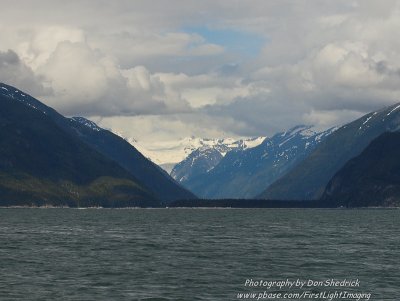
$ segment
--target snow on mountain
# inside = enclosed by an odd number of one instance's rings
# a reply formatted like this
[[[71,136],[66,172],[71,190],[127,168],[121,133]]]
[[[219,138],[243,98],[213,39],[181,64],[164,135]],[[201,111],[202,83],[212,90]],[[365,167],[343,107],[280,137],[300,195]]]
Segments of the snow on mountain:
[[[97,124],[92,121],[89,120],[83,117],[74,117],[70,118],[70,119],[78,122],[82,124],[95,131],[102,131],[103,129],[98,126],[97,125]]]
[[[400,104],[398,103],[367,114],[343,126],[338,128],[327,138],[316,136],[314,140],[324,139],[324,143],[320,143],[315,149],[312,155],[306,158],[287,173],[281,177],[274,183],[269,186],[265,191],[258,195],[259,198],[282,200],[288,199],[295,200],[302,200],[319,199],[324,191],[328,183],[343,166],[351,159],[357,156],[376,138],[380,135],[386,132],[394,132],[400,130]]]
[[[171,172],[172,177],[179,182],[185,182],[190,178],[195,177],[200,174],[204,174],[213,168],[219,163],[223,156],[216,148],[203,146],[194,151],[185,159],[179,163],[175,165]]]
[[[0,83],[0,94],[7,96],[28,106],[45,114],[47,114],[47,110],[48,108],[44,105],[40,103],[32,97],[17,89],[11,86],[9,86],[3,83]]]
[[[265,137],[256,137],[254,138],[235,140],[231,138],[221,139],[206,139],[198,140],[200,146],[189,154],[184,160],[175,165],[171,172],[172,177],[179,182],[184,182],[189,179],[208,172],[214,168],[229,151],[250,149],[259,145],[265,140]]]
[[[240,139],[228,138],[200,138],[191,136],[183,138],[177,141],[155,141],[150,144],[146,144],[133,138],[124,137],[124,139],[134,146],[137,149],[145,156],[163,168],[169,173],[176,164],[182,161],[190,155],[194,151],[200,148],[205,149],[212,148],[218,151],[223,156],[230,150],[238,148],[245,149],[257,146],[257,145],[261,144],[265,137],[247,138]],[[123,134],[113,131],[116,134],[123,137]]]
[[[261,192],[273,182],[310,154],[313,149],[328,136],[335,131],[335,128],[320,133],[314,130],[312,126],[307,126],[301,125],[284,132],[278,133],[271,138],[267,138],[259,145],[255,147],[242,150],[238,149],[227,153],[216,166],[207,170],[200,152],[189,156],[186,163],[182,162],[175,167],[171,175],[185,187],[196,193],[199,197],[206,198],[246,198],[253,197]],[[190,167],[192,161],[194,161],[193,167]]]

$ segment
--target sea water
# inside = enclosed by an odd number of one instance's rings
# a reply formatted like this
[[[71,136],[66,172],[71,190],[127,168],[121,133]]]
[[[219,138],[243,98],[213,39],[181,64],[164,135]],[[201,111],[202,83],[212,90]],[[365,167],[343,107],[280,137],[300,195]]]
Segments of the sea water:
[[[0,209],[0,300],[208,300],[400,300],[400,210],[243,209],[85,209],[27,209]]]

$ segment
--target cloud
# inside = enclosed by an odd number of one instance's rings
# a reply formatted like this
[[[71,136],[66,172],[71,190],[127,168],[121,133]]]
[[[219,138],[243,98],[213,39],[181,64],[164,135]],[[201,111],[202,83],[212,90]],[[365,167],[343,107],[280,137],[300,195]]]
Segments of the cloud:
[[[122,70],[118,66],[116,60],[98,50],[93,49],[84,43],[65,42],[60,43],[45,63],[38,68],[38,73],[49,81],[54,91],[54,95],[47,98],[48,103],[68,115],[97,115],[104,116],[127,115],[156,114],[164,114],[180,112],[190,109],[187,103],[178,97],[171,97],[165,90],[162,82],[155,76],[150,74],[148,70],[143,66]]]
[[[193,34],[181,32],[169,32],[165,33],[149,32],[123,32],[104,34],[100,33],[92,35],[87,42],[94,48],[102,49],[102,51],[117,57],[122,68],[131,68],[137,65],[145,64],[160,68],[166,61],[179,57],[188,58],[192,57],[196,58],[205,56],[206,57],[224,54],[224,48],[218,44],[209,43],[202,37],[197,34]],[[154,59],[159,66],[154,66]]]
[[[162,145],[169,141],[176,141],[186,137],[194,136],[197,137],[211,137],[215,138],[224,137],[240,137],[236,133],[244,124],[238,122],[231,117],[215,117],[204,114],[194,113],[188,113],[180,115],[163,115],[157,116],[153,115],[129,116],[116,116],[110,117],[92,116],[92,119],[106,128],[111,129],[122,134],[125,137],[132,137],[139,141],[145,146],[152,148],[157,148],[157,146]],[[224,124],[230,124],[230,127],[224,129]]]
[[[312,123],[322,128],[345,122],[364,113],[400,100],[400,40],[395,38],[400,27],[400,1],[341,0],[332,2],[312,0],[305,2],[256,0],[250,2],[214,1],[169,1],[167,6],[164,1],[75,1],[69,2],[42,0],[33,2],[28,0],[14,1],[3,0],[0,15],[0,36],[2,43],[0,51],[0,75],[2,80],[28,90],[65,114],[95,116],[110,128],[113,122],[121,128],[147,129],[145,137],[171,138],[186,135],[214,136],[219,135],[264,135],[302,123]],[[145,126],[138,126],[141,121]]]
[[[5,52],[0,51],[0,81],[8,84],[13,85],[30,93],[37,95],[45,95],[51,92],[49,89],[45,89],[42,83],[42,78],[35,75],[31,68],[30,68],[19,58],[18,54],[11,50],[3,51]]]
[[[162,81],[169,90],[174,91],[179,91],[180,95],[189,102],[192,108],[200,108],[207,105],[224,104],[231,102],[235,97],[245,96],[249,94],[249,85],[242,82],[241,77],[231,77],[227,75],[222,76],[219,72],[213,71],[209,73],[191,76],[184,73],[157,73],[158,78]]]

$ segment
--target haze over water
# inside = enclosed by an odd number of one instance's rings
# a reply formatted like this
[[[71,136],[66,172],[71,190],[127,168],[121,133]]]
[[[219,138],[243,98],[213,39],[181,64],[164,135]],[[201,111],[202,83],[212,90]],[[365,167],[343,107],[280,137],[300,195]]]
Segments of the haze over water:
[[[371,293],[371,300],[398,300],[400,278],[399,249],[400,210],[335,210],[263,209],[140,209],[128,210],[22,209],[0,209],[0,300],[237,300],[238,293],[253,292],[263,292],[266,288],[244,286],[246,279],[270,281],[276,280],[297,279],[322,281],[328,279],[359,279],[361,287],[353,288],[355,292]],[[270,288],[271,292],[293,292],[302,290]],[[306,288],[310,291],[321,291],[325,289],[318,288]],[[342,287],[326,291],[343,291]]]

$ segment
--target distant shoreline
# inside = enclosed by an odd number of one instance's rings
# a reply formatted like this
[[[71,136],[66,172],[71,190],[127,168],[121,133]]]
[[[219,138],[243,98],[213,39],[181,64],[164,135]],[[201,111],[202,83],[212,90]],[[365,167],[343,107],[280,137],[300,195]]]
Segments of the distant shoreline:
[[[287,203],[283,204],[279,204],[275,203],[271,204],[259,204],[257,201],[252,204],[244,204],[245,206],[239,206],[239,200],[233,204],[231,202],[230,207],[227,203],[217,205],[215,201],[221,201],[216,199],[214,202],[206,204],[203,201],[196,205],[191,204],[183,205],[181,201],[166,206],[154,207],[92,207],[53,206],[49,205],[43,206],[0,206],[0,209],[73,209],[80,210],[97,209],[95,210],[104,209],[126,210],[145,209],[204,209],[202,210],[211,209],[332,209],[336,210],[355,209],[400,209],[400,207],[386,206],[356,207],[332,206],[324,205],[326,206],[319,206],[316,202],[304,204],[305,201],[290,201],[290,205],[287,201],[278,201]],[[298,205],[296,206],[289,206],[291,205]],[[295,202],[298,204],[293,204]]]

